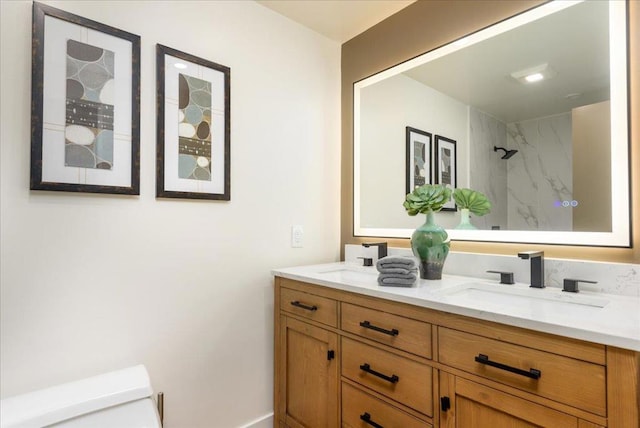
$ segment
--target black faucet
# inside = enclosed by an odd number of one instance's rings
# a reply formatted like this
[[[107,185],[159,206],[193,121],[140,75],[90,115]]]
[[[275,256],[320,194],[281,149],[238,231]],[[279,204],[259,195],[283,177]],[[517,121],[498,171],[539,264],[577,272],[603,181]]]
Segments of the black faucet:
[[[537,288],[545,288],[544,281],[544,251],[524,251],[517,254],[519,258],[524,259],[531,259],[530,267],[531,265],[531,283],[530,287]]]
[[[577,279],[564,279],[563,284],[563,290],[561,291],[567,292],[571,292],[575,293],[579,292],[578,285],[579,282],[596,284],[598,282],[596,281]]]
[[[387,252],[388,246],[387,242],[381,242],[377,243],[362,243],[362,247],[368,248],[372,246],[378,246],[378,259],[380,259],[387,256]]]
[[[485,272],[491,273],[495,273],[500,274],[500,284],[514,284],[514,276],[513,272],[500,271],[494,270],[488,270]]]

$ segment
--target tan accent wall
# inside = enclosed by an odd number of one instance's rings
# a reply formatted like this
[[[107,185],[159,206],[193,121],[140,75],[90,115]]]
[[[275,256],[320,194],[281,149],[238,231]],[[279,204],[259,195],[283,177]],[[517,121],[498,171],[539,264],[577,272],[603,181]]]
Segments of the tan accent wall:
[[[485,0],[473,1],[451,0],[420,0],[342,45],[342,132],[341,241],[343,253],[345,244],[360,244],[368,239],[353,237],[353,83],[387,68],[436,48],[465,35],[476,31],[529,9],[544,2],[536,0]],[[629,47],[630,51],[631,185],[632,224],[636,225],[632,230],[632,248],[589,247],[576,246],[517,244],[453,241],[451,247],[452,251],[503,254],[514,254],[521,249],[544,250],[547,257],[636,263],[640,263],[640,122],[640,51],[640,1],[631,1],[629,5],[630,19]],[[387,239],[390,245],[396,247],[410,247],[409,239]]]
[[[573,193],[574,200],[578,201],[578,206],[573,209],[573,231],[611,231],[612,206],[600,202],[611,197],[611,156],[610,145],[611,141],[610,100],[598,103],[579,107],[572,110],[573,184]]]

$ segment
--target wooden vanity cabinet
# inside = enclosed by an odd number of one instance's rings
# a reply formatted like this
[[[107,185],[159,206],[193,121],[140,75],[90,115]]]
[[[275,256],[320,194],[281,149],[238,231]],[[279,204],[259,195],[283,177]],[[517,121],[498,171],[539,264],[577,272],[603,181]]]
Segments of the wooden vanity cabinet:
[[[404,304],[278,277],[275,282],[275,427],[427,428],[564,427],[587,428],[640,428],[640,353]]]
[[[333,428],[339,426],[338,402],[339,390],[339,365],[337,360],[338,334],[329,327],[337,327],[337,301],[291,288],[278,288],[276,295],[276,336],[275,348],[276,362],[275,371],[276,395],[274,405],[280,425],[292,428],[316,427],[321,428]]]

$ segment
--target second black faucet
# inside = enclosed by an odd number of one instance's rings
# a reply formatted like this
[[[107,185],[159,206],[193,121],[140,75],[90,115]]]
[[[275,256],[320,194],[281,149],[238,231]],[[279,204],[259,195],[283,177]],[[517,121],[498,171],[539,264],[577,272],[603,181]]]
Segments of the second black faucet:
[[[388,246],[387,242],[380,242],[378,243],[362,243],[362,247],[368,248],[372,246],[378,246],[378,260],[382,258],[387,256]]]
[[[530,265],[531,273],[531,283],[530,287],[537,288],[545,288],[544,281],[544,251],[525,251],[518,253],[518,257],[522,259],[530,259],[531,261]]]

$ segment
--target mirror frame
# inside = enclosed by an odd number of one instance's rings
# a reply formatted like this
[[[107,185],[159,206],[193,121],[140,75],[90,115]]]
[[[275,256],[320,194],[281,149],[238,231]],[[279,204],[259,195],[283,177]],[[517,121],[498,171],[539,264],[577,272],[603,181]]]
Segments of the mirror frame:
[[[612,232],[525,231],[499,230],[448,230],[450,238],[457,241],[469,241],[550,244],[613,247],[631,247],[630,178],[629,159],[630,149],[629,131],[628,66],[629,57],[628,40],[628,17],[627,2],[615,2],[609,2],[610,12],[610,56],[611,106],[611,128],[612,132],[611,145],[612,183],[611,206],[616,208],[612,212]],[[365,228],[360,225],[360,197],[359,178],[361,173],[359,160],[360,152],[360,128],[359,123],[360,89],[442,56],[558,11],[572,6],[582,1],[554,1],[541,5],[447,44],[354,83],[353,88],[353,236],[409,238],[414,229],[372,228]]]

